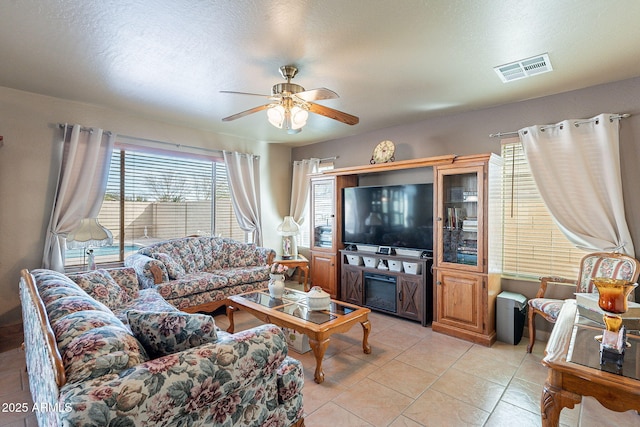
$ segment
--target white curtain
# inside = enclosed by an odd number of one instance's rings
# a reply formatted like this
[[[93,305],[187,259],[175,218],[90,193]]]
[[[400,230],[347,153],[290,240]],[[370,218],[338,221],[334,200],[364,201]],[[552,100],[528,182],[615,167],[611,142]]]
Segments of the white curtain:
[[[76,227],[82,219],[97,216],[101,207],[105,192],[109,169],[116,134],[104,133],[102,129],[84,129],[78,124],[72,126],[65,125],[63,138],[59,142],[59,148],[62,152],[59,170],[57,191],[55,196],[45,243],[43,258],[43,267],[63,272],[66,240],[66,235]]]
[[[299,161],[295,161],[293,164],[292,190],[289,215],[293,217],[294,221],[300,225],[304,223],[305,218],[304,217],[309,196],[310,179],[308,175],[317,171],[320,160],[316,158],[312,158]]]
[[[595,251],[622,252],[634,257],[634,248],[625,217],[624,209],[619,152],[619,116],[612,114],[602,114],[588,120],[567,120],[554,125],[533,126],[521,129],[519,133],[527,160],[539,191],[550,213],[566,237],[579,248]]]
[[[253,240],[258,246],[262,246],[262,231],[260,209],[259,156],[234,152],[225,151],[223,152],[234,211],[240,227],[246,232],[253,234]]]

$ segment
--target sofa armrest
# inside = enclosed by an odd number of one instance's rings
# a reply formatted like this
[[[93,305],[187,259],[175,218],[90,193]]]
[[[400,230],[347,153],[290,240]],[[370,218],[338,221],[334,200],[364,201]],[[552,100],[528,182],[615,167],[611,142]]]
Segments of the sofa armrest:
[[[229,404],[241,406],[255,403],[250,395],[243,395],[242,389],[264,383],[259,390],[276,392],[267,398],[266,407],[278,405],[277,380],[278,370],[287,355],[287,345],[282,330],[274,325],[268,324],[234,334],[221,334],[218,341],[145,362],[119,374],[106,375],[90,381],[66,385],[61,391],[60,404],[71,404],[71,411],[61,414],[61,421],[67,421],[72,425],[111,425],[110,421],[117,417],[123,426],[125,422],[135,423],[141,420],[152,421],[158,424],[187,425],[185,417],[204,412],[218,414],[227,410]]]
[[[126,267],[132,267],[136,272],[141,288],[148,288],[152,287],[156,284],[168,281],[169,279],[165,265],[161,261],[139,253],[134,253],[125,258],[124,263]]]
[[[256,247],[256,250],[258,258],[258,265],[268,265],[272,264],[274,259],[275,259],[276,253],[274,249],[263,247]]]
[[[48,319],[46,309],[39,295],[34,278],[28,270],[24,269],[21,273],[19,288],[22,310],[24,333],[24,340],[23,347],[25,351],[27,369],[29,373],[29,388],[33,401],[43,405],[57,405],[60,388],[67,382],[63,362],[57,346],[56,339]],[[57,417],[55,412],[51,411],[36,412],[39,425],[57,425]]]

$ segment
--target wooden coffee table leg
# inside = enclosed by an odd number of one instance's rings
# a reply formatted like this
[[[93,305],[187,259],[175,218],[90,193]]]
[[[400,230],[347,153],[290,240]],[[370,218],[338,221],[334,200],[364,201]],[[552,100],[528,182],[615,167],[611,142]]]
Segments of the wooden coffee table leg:
[[[365,320],[367,321],[361,322],[361,325],[363,329],[363,351],[366,355],[371,353],[371,348],[368,342],[368,337],[370,333],[371,327],[369,320]]]
[[[227,328],[227,332],[230,333],[234,333],[234,311],[238,311],[236,310],[238,309],[233,306],[229,305],[228,304],[226,308],[226,312],[228,319],[229,323],[229,327]]]
[[[324,373],[322,369],[322,363],[324,355],[329,344],[329,338],[328,338],[320,342],[309,338],[309,343],[312,350],[314,354],[316,361],[316,367],[314,375],[314,381],[319,384],[324,381]]]

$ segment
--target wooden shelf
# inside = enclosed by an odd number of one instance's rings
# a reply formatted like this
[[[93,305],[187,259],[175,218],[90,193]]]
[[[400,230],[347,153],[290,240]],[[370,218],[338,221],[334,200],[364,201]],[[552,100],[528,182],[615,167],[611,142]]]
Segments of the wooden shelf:
[[[322,172],[323,175],[346,175],[363,174],[383,172],[416,168],[438,165],[452,164],[457,156],[453,154],[448,155],[399,161],[379,164],[372,164],[334,169]]]

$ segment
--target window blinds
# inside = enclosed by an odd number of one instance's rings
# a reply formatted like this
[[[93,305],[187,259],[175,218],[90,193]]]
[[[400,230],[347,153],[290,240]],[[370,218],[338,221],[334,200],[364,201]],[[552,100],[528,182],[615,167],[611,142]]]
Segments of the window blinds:
[[[503,211],[503,274],[526,278],[538,278],[542,276],[559,276],[571,279],[577,279],[580,261],[586,252],[573,246],[564,236],[555,224],[539,194],[524,155],[520,141],[503,143],[502,148],[502,156],[504,161],[502,185]]]
[[[163,240],[193,235],[219,235],[245,242],[245,232],[238,226],[233,209],[224,162],[219,159],[200,156],[192,156],[181,153],[174,155],[168,152],[140,151],[128,147],[114,149],[104,201],[98,216],[100,223],[113,232],[115,247],[124,241],[124,251],[121,255],[117,248],[95,248],[96,262],[122,261],[127,255],[140,247]],[[66,265],[80,264],[83,258],[68,257]]]

